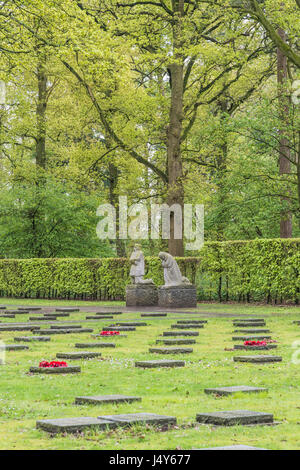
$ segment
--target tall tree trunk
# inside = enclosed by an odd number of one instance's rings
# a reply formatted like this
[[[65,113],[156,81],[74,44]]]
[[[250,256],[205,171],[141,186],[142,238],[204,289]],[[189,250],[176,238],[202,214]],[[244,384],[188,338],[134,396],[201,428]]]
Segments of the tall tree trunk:
[[[36,164],[39,169],[46,170],[46,120],[47,98],[47,84],[46,63],[46,59],[43,53],[38,55],[37,75],[38,85],[38,94],[36,114],[37,124],[36,147]]]
[[[118,183],[118,174],[119,170],[113,163],[109,163],[109,178],[110,184],[109,191],[110,203],[116,210],[116,251],[118,257],[126,257],[126,252],[124,240],[119,238],[119,201],[117,191],[116,191]]]
[[[171,88],[171,97],[170,118],[167,136],[167,166],[169,183],[168,184],[168,205],[179,204],[183,211],[184,197],[184,191],[182,178],[183,174],[181,150],[182,123],[183,117],[183,97],[184,89],[183,85],[184,77],[184,67],[181,49],[183,45],[182,28],[182,21],[184,14],[184,0],[173,0],[173,10],[176,15],[173,28],[173,42],[174,62],[170,65],[169,69]],[[175,224],[176,222],[173,211],[171,214],[170,227],[169,251],[172,256],[184,256],[184,248],[183,235],[181,239],[175,239]]]
[[[280,115],[282,123],[282,127],[279,132],[280,136],[279,150],[280,154],[279,159],[279,175],[289,175],[291,172],[289,142],[286,129],[289,119],[289,100],[286,93],[287,87],[288,72],[287,63],[287,58],[280,49],[277,49],[277,74],[279,98]],[[288,208],[282,210],[280,224],[280,238],[292,238],[292,213]],[[278,33],[282,39],[282,40],[286,42],[286,32],[282,29],[278,29]],[[289,204],[289,198],[282,197],[282,202],[285,207]]]

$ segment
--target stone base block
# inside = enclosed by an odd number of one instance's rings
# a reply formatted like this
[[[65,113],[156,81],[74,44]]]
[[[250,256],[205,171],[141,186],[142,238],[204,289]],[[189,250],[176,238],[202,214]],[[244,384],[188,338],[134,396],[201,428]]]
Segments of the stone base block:
[[[192,285],[187,284],[187,285],[184,284],[179,286],[173,286],[169,287],[163,286],[158,288],[158,306],[165,308],[195,308],[197,305],[197,300],[196,287]]]
[[[158,306],[158,290],[156,286],[151,284],[137,284],[135,285],[130,285],[126,287],[126,307],[145,306]]]

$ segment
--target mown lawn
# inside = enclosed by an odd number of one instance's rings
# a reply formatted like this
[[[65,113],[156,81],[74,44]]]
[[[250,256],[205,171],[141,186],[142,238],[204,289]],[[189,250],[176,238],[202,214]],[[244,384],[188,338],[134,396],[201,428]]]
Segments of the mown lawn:
[[[213,312],[260,317],[264,315],[273,338],[278,341],[278,348],[266,353],[281,355],[284,362],[267,365],[234,364],[232,358],[240,352],[224,351],[232,346],[233,318],[200,316],[208,319],[208,324],[201,330],[192,354],[181,356],[167,356],[172,359],[184,358],[187,367],[175,369],[139,369],[134,367],[134,360],[166,358],[147,352],[161,334],[179,319],[198,318],[193,314],[169,314],[167,318],[146,318],[147,327],[138,327],[136,332],[127,332],[127,338],[108,339],[118,346],[114,349],[102,349],[102,359],[86,361],[67,361],[71,364],[82,365],[82,373],[78,375],[50,376],[28,376],[28,369],[42,360],[54,360],[56,353],[74,351],[76,342],[97,341],[88,334],[79,334],[51,336],[51,343],[27,343],[29,351],[7,352],[5,365],[0,366],[0,449],[187,449],[239,444],[243,444],[271,449],[300,449],[300,364],[293,363],[292,356],[295,351],[292,344],[299,339],[300,326],[293,324],[293,320],[300,319],[300,307],[274,307],[268,306],[201,304],[198,308],[198,312]],[[75,436],[70,435],[51,437],[42,431],[34,429],[38,419],[129,413],[150,412],[174,416],[178,419],[178,427],[164,432],[142,426],[107,432],[87,432],[83,435]],[[197,412],[221,411],[238,409],[272,412],[279,426],[247,427],[238,426],[227,428],[196,425],[195,418]],[[121,405],[79,406],[73,404],[76,395],[124,394],[142,396],[142,402]],[[268,388],[270,393],[219,398],[204,394],[204,388],[232,385],[254,385]],[[83,323],[84,327],[92,327],[96,333],[113,322],[140,319],[140,313],[125,313],[111,320]],[[82,305],[80,302],[50,302],[0,299],[0,304],[21,305]],[[28,332],[1,332],[0,340],[13,344],[15,336],[29,336]],[[75,323],[85,319],[86,313],[75,313],[65,320]],[[27,321],[28,315],[18,315],[14,321]],[[41,328],[47,328],[46,322],[41,322]],[[96,303],[99,308],[109,303]],[[85,305],[96,305],[91,302]]]

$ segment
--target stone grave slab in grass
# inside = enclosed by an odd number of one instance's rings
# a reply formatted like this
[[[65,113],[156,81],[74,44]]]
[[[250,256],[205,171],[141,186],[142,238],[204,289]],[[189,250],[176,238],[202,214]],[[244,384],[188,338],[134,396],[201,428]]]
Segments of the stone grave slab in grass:
[[[52,329],[73,329],[78,330],[76,329],[80,329],[83,327],[80,325],[54,325],[49,327]]]
[[[124,334],[122,334],[111,336],[103,336],[100,334],[95,334],[91,336],[94,337],[95,337],[106,340],[109,339],[109,340],[113,339],[122,338],[127,338],[128,336]]]
[[[196,344],[196,340],[194,339],[190,339],[182,338],[184,339],[177,338],[175,339],[161,339],[156,341],[156,344],[162,344],[160,343],[167,345],[181,345]]]
[[[231,395],[237,393],[256,393],[267,392],[268,390],[269,389],[240,385],[242,386],[238,386],[222,387],[205,389],[204,392],[207,394],[212,394],[216,395],[225,396]]]
[[[106,419],[110,421],[115,422],[118,426],[135,425],[140,423],[145,424],[166,426],[172,425],[176,425],[177,421],[176,417],[160,415],[149,413],[135,413],[133,414],[107,415],[97,417],[100,419]]]
[[[151,318],[152,316],[152,318],[159,317],[167,317],[167,313],[143,313],[142,312],[141,317],[147,317]]]
[[[189,331],[181,330],[181,331],[174,332],[176,331],[171,331],[163,332],[163,336],[199,336],[199,332],[197,331]]]
[[[75,402],[75,404],[81,405],[84,404],[91,404],[98,405],[110,403],[131,403],[137,401],[141,402],[139,401],[143,400],[139,397],[137,397],[122,395],[102,395],[98,396],[84,396],[76,397]]]
[[[147,323],[143,322],[137,322],[131,321],[133,322],[123,322],[115,323],[114,325],[110,325],[114,327],[120,327],[118,326],[125,327],[132,327],[143,326],[147,326]]]
[[[262,364],[265,363],[269,363],[280,362],[282,361],[282,357],[278,356],[266,355],[254,355],[252,356],[238,356],[233,358],[234,362],[256,363]]]
[[[232,340],[235,341],[241,341],[258,340],[271,339],[271,336],[261,335],[249,335],[245,336],[236,336],[232,337]]]
[[[261,450],[261,451],[266,450],[268,449],[254,447],[245,445],[232,445],[234,446],[217,447],[211,448],[193,449],[194,450],[204,450],[221,451],[225,450],[234,451],[240,451],[244,450],[246,451],[251,450],[255,451],[256,450]]]
[[[6,312],[4,313],[9,314],[19,315],[23,314],[26,315],[24,314],[29,314],[29,311],[25,311],[13,310],[6,310]]]
[[[62,353],[57,353],[56,356],[57,359],[66,359],[70,360],[85,359],[90,359],[94,358],[101,357],[102,354],[100,352],[88,351],[89,352],[83,351],[78,352]]]
[[[87,328],[83,328],[81,329],[49,329],[41,330],[38,332],[42,335],[48,335],[67,334],[71,334],[88,333],[92,333],[93,331],[93,329]]]
[[[14,326],[12,323],[11,326],[0,326],[0,332],[3,331],[26,331],[37,330],[41,327],[33,326],[34,325],[26,326]]]
[[[94,320],[109,319],[113,319],[113,316],[105,315],[101,315],[103,316],[97,315],[98,316],[92,315],[94,316],[86,316],[86,320]]]
[[[7,307],[5,306],[0,305],[0,310],[6,310]]]
[[[113,326],[111,327],[106,327],[102,328],[102,331],[136,331],[136,327],[124,327],[126,326],[120,327]]]
[[[179,324],[174,324],[170,326],[172,327],[170,328],[175,329],[183,329],[181,328],[188,329],[197,329],[204,328],[204,325],[202,324],[183,324],[185,325]]]
[[[43,310],[42,309],[41,307],[19,307],[18,310],[21,311],[31,311],[31,312]]]
[[[76,342],[75,347],[79,349],[92,348],[114,348],[117,346],[113,343],[98,342],[96,343],[77,343]]]
[[[234,333],[251,333],[255,334],[270,333],[270,330],[268,329],[260,329],[257,328],[253,329],[240,329],[234,330]]]
[[[36,428],[41,429],[52,434],[63,433],[77,433],[89,429],[103,430],[110,429],[114,429],[118,426],[116,423],[102,419],[95,418],[89,417],[78,417],[76,418],[50,419],[51,420],[40,420],[36,422]]]
[[[194,349],[190,348],[180,348],[172,347],[170,348],[149,348],[149,352],[151,353],[164,354],[183,354],[192,353]]]
[[[266,323],[264,322],[251,322],[247,323],[239,322],[235,322],[232,324],[236,327],[248,328],[251,327],[260,327],[266,326]]]
[[[16,344],[5,344],[0,346],[0,352],[1,350],[10,351],[27,350],[29,349],[29,347],[24,345]]]
[[[69,366],[67,367],[51,367],[47,368],[39,367],[31,367],[29,371],[30,373],[35,374],[57,375],[62,374],[67,374],[78,373],[82,372],[80,366]]]
[[[184,361],[174,360],[150,360],[148,361],[139,361],[135,362],[135,367],[146,368],[151,368],[170,367],[182,367],[186,366]]]
[[[48,317],[53,318],[53,317],[57,318],[61,318],[70,317],[70,314],[68,313],[46,313],[45,312],[44,317]]]
[[[63,307],[61,308],[56,308],[56,312],[68,313],[75,312],[79,312],[80,310],[80,308],[72,307]]]
[[[177,323],[178,325],[183,324],[183,325],[186,324],[197,324],[195,325],[200,324],[206,324],[209,322],[206,320],[181,320],[177,321]]]
[[[52,321],[56,321],[56,318],[46,317],[42,316],[44,317],[29,317],[29,321],[48,321],[46,322]]]
[[[52,339],[49,337],[45,336],[39,337],[41,336],[34,336],[30,337],[16,337],[15,336],[14,341],[21,342],[36,342],[34,341],[41,342],[48,342]]]
[[[15,318],[15,314],[2,314],[1,316],[0,314],[0,318]]]
[[[253,351],[260,350],[268,350],[277,348],[277,345],[273,344],[268,344],[265,346],[257,346],[239,345],[234,345],[234,349],[237,350],[248,350],[246,351],[255,350]]]
[[[272,414],[262,412],[258,412],[246,410],[235,410],[233,411],[229,411],[206,413],[200,413],[196,415],[196,421],[203,424],[210,424],[224,426],[242,425],[265,424],[273,424],[274,420]]]
[[[233,322],[258,322],[265,321],[265,319],[263,318],[240,318],[238,319],[234,319]]]

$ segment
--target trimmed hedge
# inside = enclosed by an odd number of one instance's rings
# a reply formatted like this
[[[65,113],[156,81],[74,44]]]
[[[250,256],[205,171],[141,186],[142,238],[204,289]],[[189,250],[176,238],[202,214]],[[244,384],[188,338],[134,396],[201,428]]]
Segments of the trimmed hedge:
[[[177,259],[183,274],[197,285],[198,300],[212,300],[227,301],[231,300],[244,301],[290,302],[298,303],[300,299],[300,239],[274,239],[268,240],[217,242],[206,243],[198,257]],[[109,300],[124,300],[126,285],[130,282],[129,273],[130,265],[127,258],[83,259],[28,259],[20,260],[4,259],[0,260],[0,296],[5,297],[58,299]],[[157,285],[163,284],[163,273],[160,260],[155,257],[148,257],[146,261],[147,277],[152,278]]]

